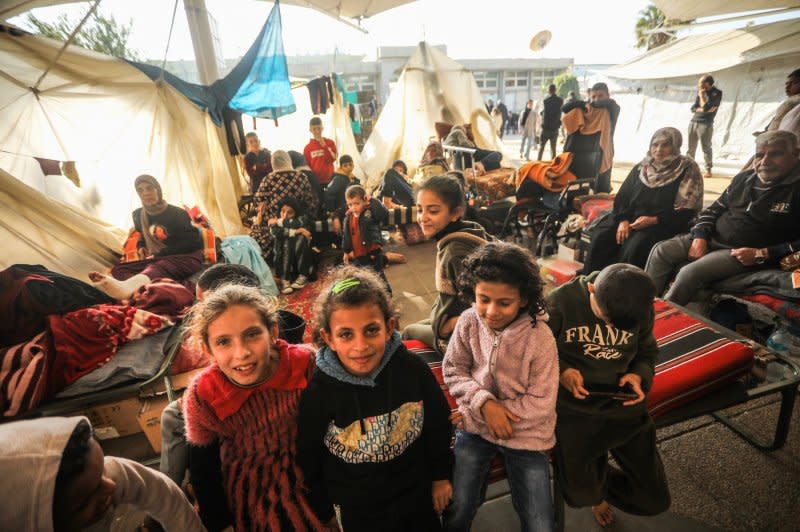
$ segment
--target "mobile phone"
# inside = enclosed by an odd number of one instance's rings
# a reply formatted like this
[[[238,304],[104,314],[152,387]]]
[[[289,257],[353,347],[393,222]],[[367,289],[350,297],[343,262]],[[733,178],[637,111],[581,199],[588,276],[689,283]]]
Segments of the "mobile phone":
[[[629,383],[622,387],[615,384],[599,383],[585,383],[584,386],[589,392],[590,396],[599,397],[608,397],[616,400],[625,401],[639,398],[638,396],[633,390],[632,386]]]

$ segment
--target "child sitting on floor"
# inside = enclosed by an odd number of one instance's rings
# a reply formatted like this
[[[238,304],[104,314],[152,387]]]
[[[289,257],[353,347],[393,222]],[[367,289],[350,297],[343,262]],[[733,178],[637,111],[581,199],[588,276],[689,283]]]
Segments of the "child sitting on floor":
[[[511,491],[512,501],[524,532],[553,530],[554,524],[547,451],[555,445],[556,399],[558,387],[558,360],[555,339],[547,326],[543,286],[535,260],[529,252],[518,246],[506,243],[488,243],[466,257],[458,285],[463,298],[472,302],[473,307],[461,314],[449,343],[442,367],[444,380],[462,415],[465,429],[456,432],[453,501],[445,513],[445,531],[468,531],[480,504],[483,485],[492,460],[498,452],[503,455]]]
[[[92,433],[91,425],[85,417],[48,417],[39,419],[0,424],[0,507],[0,528],[7,531],[111,531],[116,506],[131,505],[155,518],[167,532],[196,532],[205,531],[198,517],[178,486],[161,473],[130,460],[106,456]]]
[[[556,428],[557,445],[555,470],[566,502],[575,507],[591,506],[596,520],[602,527],[613,523],[612,505],[635,515],[654,515],[665,511],[671,504],[665,471],[656,446],[655,427],[646,409],[645,397],[652,383],[658,348],[653,332],[655,287],[649,276],[640,268],[627,264],[614,264],[588,276],[581,276],[553,291],[548,298],[549,325],[557,341],[561,374],[557,405],[558,418]],[[601,386],[624,387],[635,397],[628,400],[593,394]],[[610,467],[607,460],[610,452],[619,467]]]
[[[326,345],[317,352],[317,368],[301,400],[299,420],[298,458],[311,491],[311,503],[321,519],[326,520],[334,515],[334,504],[339,510],[343,531],[423,532],[441,530],[438,516],[448,504],[452,491],[450,480],[452,464],[450,411],[442,392],[428,365],[406,349],[395,330],[396,318],[391,299],[376,275],[365,269],[342,267],[316,300],[315,327]]]
[[[345,218],[345,224],[343,232],[342,249],[344,253],[344,262],[372,268],[382,279],[391,293],[391,289],[383,271],[385,266],[385,259],[383,251],[382,226],[388,219],[388,212],[381,202],[373,198],[368,198],[365,189],[359,185],[354,185],[347,188],[345,193],[348,208]]]
[[[270,229],[275,239],[273,247],[276,283],[283,294],[289,294],[304,287],[308,282],[311,272],[312,264],[311,237],[311,221],[302,210],[299,203],[296,199],[291,197],[282,199],[279,203],[280,211],[280,217],[270,221]]]
[[[222,474],[225,498],[221,500],[205,498],[200,490],[196,490],[201,512],[232,511],[235,530],[266,530],[279,531],[336,530],[334,523],[322,523],[312,510],[306,495],[306,485],[296,461],[297,415],[301,392],[306,387],[313,368],[313,357],[311,351],[278,339],[278,323],[275,306],[256,289],[230,285],[215,289],[195,306],[191,314],[190,329],[195,340],[215,362],[194,379],[184,394],[184,410],[187,439],[190,445],[190,470],[193,481],[208,475],[201,470],[209,464],[193,459],[193,447],[204,448],[219,442]]]

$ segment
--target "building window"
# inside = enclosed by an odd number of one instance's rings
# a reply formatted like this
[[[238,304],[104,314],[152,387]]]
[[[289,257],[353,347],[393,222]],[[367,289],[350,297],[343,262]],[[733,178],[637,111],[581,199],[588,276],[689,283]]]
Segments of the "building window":
[[[506,88],[523,87],[527,87],[528,81],[528,71],[512,71],[510,72],[506,72],[504,76],[504,84]]]
[[[473,75],[479,88],[484,89],[482,88],[490,89],[497,88],[497,72],[493,72],[475,71]]]
[[[365,91],[375,91],[376,87],[374,79],[369,75],[359,75],[355,76],[348,76],[345,80],[345,88],[348,92]]]

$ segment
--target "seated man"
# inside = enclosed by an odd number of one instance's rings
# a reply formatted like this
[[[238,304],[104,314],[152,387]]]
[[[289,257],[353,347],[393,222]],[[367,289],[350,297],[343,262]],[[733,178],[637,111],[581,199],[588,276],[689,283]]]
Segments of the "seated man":
[[[720,280],[749,271],[766,264],[774,264],[784,256],[800,248],[800,169],[798,139],[792,132],[776,130],[763,133],[757,137],[753,168],[737,175],[718,199],[701,213],[690,233],[661,242],[654,247],[648,259],[646,270],[654,280],[658,293],[662,292],[674,272],[678,270],[673,284],[664,298],[682,305],[691,301],[697,292]]]
[[[387,209],[391,209],[414,206],[414,197],[412,188],[406,177],[408,172],[406,164],[401,160],[397,159],[393,164],[392,167],[385,172],[377,195],[380,197],[384,205]]]

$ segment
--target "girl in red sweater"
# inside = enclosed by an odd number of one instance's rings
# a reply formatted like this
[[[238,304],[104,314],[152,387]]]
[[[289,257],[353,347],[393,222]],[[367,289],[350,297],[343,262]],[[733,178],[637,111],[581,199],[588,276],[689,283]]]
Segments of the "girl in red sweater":
[[[190,445],[190,470],[201,513],[210,530],[221,529],[232,523],[237,531],[275,531],[338,530],[334,523],[322,524],[308,503],[303,475],[296,463],[297,416],[300,394],[306,387],[314,366],[312,352],[279,339],[276,307],[256,289],[230,285],[215,290],[193,309],[190,325],[191,334],[214,363],[194,379],[184,396],[187,441]],[[213,460],[203,456],[202,451],[215,441],[219,442],[221,467],[214,471]],[[220,519],[220,514],[229,514],[230,520]]]

